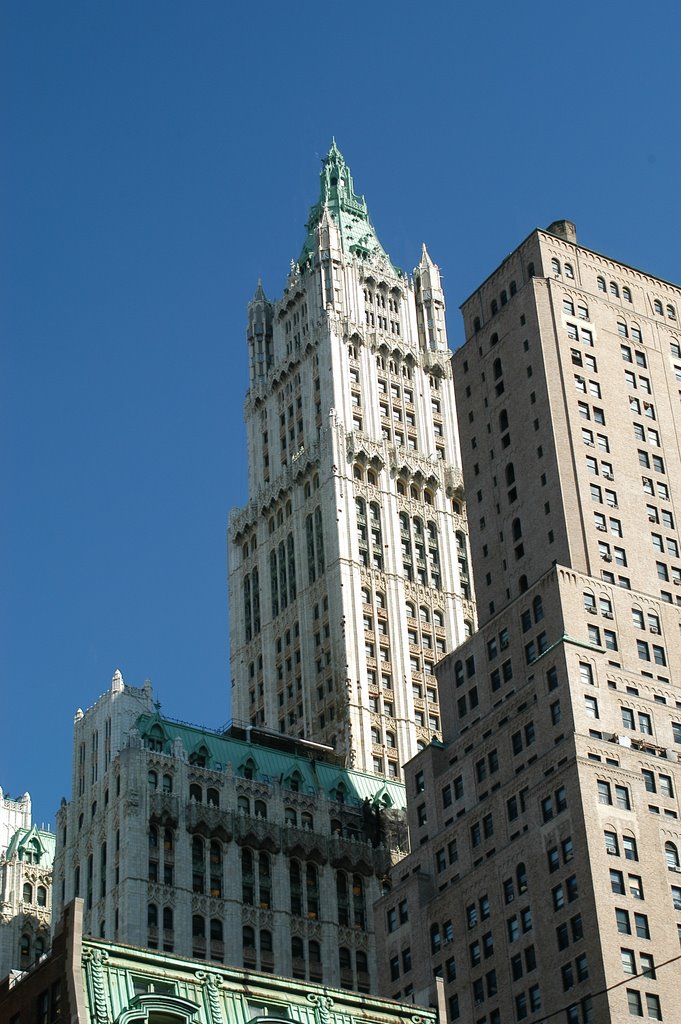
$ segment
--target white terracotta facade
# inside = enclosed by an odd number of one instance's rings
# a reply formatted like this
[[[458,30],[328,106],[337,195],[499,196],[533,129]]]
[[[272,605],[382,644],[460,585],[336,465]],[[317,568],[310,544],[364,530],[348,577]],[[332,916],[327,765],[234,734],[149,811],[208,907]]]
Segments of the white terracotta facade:
[[[234,716],[239,720],[330,744],[351,766],[399,779],[403,763],[441,729],[434,663],[475,628],[468,573],[467,527],[462,489],[453,384],[439,271],[424,250],[412,277],[396,269],[376,238],[363,198],[356,195],[348,168],[334,144],[322,167],[320,200],[311,210],[306,243],[278,301],[268,301],[260,285],[249,307],[248,338],[251,378],[245,406],[249,464],[249,504],[231,515],[229,533],[230,642]]]
[[[56,921],[72,898],[83,899],[83,928],[87,934],[189,957],[367,992],[378,991],[372,909],[393,861],[406,851],[403,785],[345,768],[319,746],[251,730],[229,734],[176,722],[158,713],[149,683],[141,688],[126,685],[117,671],[110,687],[86,713],[78,711],[74,725],[73,798],[59,809],[57,824],[58,845],[54,873]]]

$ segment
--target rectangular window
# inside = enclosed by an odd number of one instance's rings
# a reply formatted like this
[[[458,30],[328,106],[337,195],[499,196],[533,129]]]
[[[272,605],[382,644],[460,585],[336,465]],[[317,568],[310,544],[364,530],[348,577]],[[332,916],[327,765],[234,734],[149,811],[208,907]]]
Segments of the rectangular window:
[[[634,861],[638,861],[636,838],[627,836],[623,836],[622,843],[624,854],[626,859]]]
[[[615,912],[616,918],[617,930],[622,934],[631,934],[631,928],[628,910],[616,908]]]
[[[643,1017],[643,1012],[641,994],[636,990],[627,989],[627,997],[629,1013],[632,1016]]]
[[[628,876],[628,882],[630,895],[635,899],[644,899],[642,881],[641,876],[630,874]]]
[[[635,958],[635,954],[633,950],[626,948],[621,948],[620,953],[623,972],[626,975],[631,976],[635,976],[637,973]]]
[[[650,655],[649,646],[647,642],[641,640],[637,640],[636,643],[639,660],[650,661]]]
[[[611,869],[609,873],[612,892],[616,894],[623,895],[625,894],[624,876],[622,871]]]
[[[640,954],[641,974],[645,977],[652,979],[656,979],[654,960],[653,955],[642,953]]]
[[[597,785],[598,803],[606,805],[611,805],[612,801],[611,788],[609,783],[601,780],[597,780]]]
[[[616,785],[615,788],[615,801],[618,808],[627,810],[631,809],[629,790],[626,786]]]
[[[661,795],[666,797],[673,798],[674,794],[672,780],[671,776],[664,774],[659,774],[659,790]]]
[[[593,676],[593,671],[591,665],[584,663],[579,663],[580,680],[583,685],[594,685]]]
[[[576,876],[574,875],[567,878],[565,884],[568,902],[574,902],[578,897],[578,885]]]
[[[604,632],[604,640],[605,646],[607,650],[616,651],[618,650],[617,637],[615,631],[605,629]]]
[[[622,724],[625,729],[635,729],[635,724],[634,713],[632,709],[625,707],[621,707]]]
[[[585,709],[587,717],[595,719],[599,718],[598,704],[597,699],[593,697],[585,696],[584,700],[585,704]]]

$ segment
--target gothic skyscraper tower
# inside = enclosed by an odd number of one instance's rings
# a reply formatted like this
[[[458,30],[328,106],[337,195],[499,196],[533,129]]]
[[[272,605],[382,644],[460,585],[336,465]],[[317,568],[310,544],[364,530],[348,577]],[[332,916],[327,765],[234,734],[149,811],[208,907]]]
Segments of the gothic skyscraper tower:
[[[411,279],[394,265],[376,237],[363,197],[355,195],[351,173],[334,142],[322,166],[320,199],[311,209],[305,242],[280,299],[270,303],[260,282],[248,310],[250,385],[245,404],[249,462],[249,503],[231,515],[229,533],[229,580],[234,718],[279,732],[300,735],[334,746],[356,768],[401,778],[401,765],[441,730],[434,662],[472,631],[474,614],[468,577],[468,547],[451,368],[439,271],[425,249]]]

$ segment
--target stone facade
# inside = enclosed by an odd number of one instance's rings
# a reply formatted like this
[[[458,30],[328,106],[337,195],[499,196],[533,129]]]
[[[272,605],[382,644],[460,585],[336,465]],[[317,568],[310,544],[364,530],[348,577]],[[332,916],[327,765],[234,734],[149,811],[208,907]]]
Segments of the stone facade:
[[[474,614],[468,577],[468,547],[451,368],[439,271],[424,249],[412,278],[394,266],[375,235],[364,199],[356,195],[349,170],[334,143],[323,164],[320,200],[311,210],[303,252],[292,266],[282,298],[270,303],[260,284],[248,309],[250,384],[245,406],[249,465],[249,503],[231,515],[229,533],[230,636],[234,716],[243,721],[330,744],[352,767],[399,779],[404,762],[441,730],[434,663],[474,629]]]
[[[681,290],[577,245],[572,225],[562,222],[533,233],[463,305],[467,343],[453,356],[480,631],[438,666],[444,739],[417,756],[405,769],[413,852],[394,870],[394,888],[376,907],[383,990],[399,997],[409,989],[426,1002],[436,1000],[435,978],[442,978],[449,1019],[482,1022],[558,1020],[620,1024],[634,1017],[674,1020],[681,930],[681,765],[681,659],[680,465]]]
[[[117,671],[110,689],[88,711],[77,713],[74,729],[73,797],[57,814],[58,849],[55,864],[55,918],[74,897],[84,899],[84,931],[111,940],[366,992],[377,991],[372,905],[380,894],[392,861],[405,853],[404,788],[400,783],[344,768],[333,752],[318,745],[256,730],[214,731],[179,723],[161,715],[148,683],[142,689],[126,685]]]
[[[262,1024],[266,1021],[285,1021],[305,1024],[435,1024],[435,1016],[429,1012],[354,993],[224,967],[93,938],[83,934],[82,901],[77,900],[68,906],[56,931],[53,952],[40,965],[19,980],[8,979],[0,985],[0,1018],[7,1024],[22,1024],[29,1021],[67,1021],[71,1024],[102,1024],[116,1020],[117,1024],[159,1024],[164,1021],[179,1024]]]
[[[28,792],[16,800],[4,794],[0,788],[0,979],[12,971],[25,970],[49,949],[52,892],[52,865],[55,843],[54,833],[38,828],[31,823],[31,800]]]

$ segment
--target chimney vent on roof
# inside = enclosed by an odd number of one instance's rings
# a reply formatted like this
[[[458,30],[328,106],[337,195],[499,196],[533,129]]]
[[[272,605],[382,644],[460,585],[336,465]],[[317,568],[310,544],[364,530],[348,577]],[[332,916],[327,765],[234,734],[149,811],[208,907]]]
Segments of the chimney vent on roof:
[[[576,226],[573,222],[566,220],[558,220],[551,223],[546,230],[550,233],[569,242],[577,244]]]

